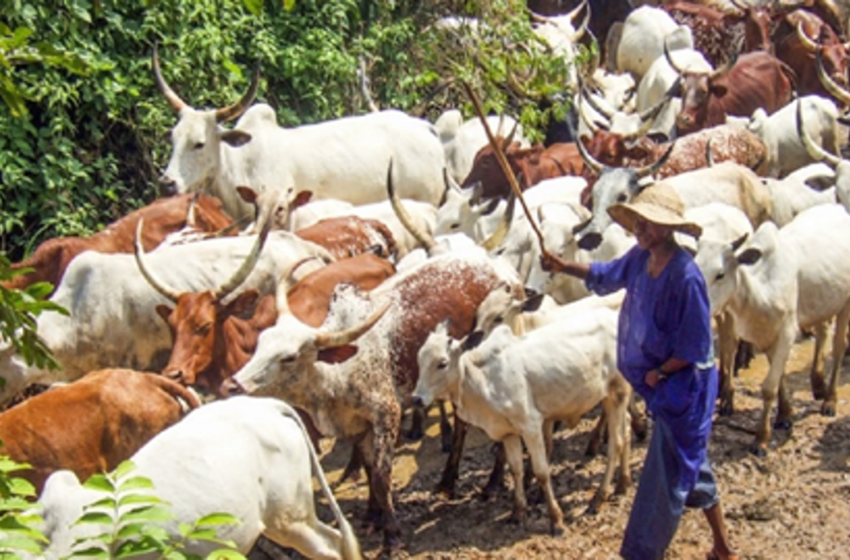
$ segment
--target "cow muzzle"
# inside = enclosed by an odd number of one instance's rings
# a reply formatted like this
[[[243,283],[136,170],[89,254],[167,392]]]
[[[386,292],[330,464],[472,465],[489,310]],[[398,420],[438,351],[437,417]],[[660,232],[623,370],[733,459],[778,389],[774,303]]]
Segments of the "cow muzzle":
[[[230,378],[223,381],[221,385],[221,389],[220,393],[225,396],[228,397],[241,395],[245,395],[247,393],[243,387],[235,380]]]
[[[590,251],[594,250],[599,247],[602,241],[602,234],[595,232],[589,232],[583,236],[578,240],[577,244],[579,248],[585,250]]]
[[[174,179],[167,175],[163,175],[158,178],[158,183],[160,190],[161,196],[173,196],[177,194],[177,183]]]

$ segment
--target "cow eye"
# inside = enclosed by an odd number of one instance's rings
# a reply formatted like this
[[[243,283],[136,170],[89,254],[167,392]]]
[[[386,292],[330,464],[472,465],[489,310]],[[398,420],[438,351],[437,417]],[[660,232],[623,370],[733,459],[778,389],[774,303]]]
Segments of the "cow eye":
[[[455,230],[459,228],[460,227],[460,223],[453,223],[452,225],[451,223],[450,229]]]
[[[725,271],[722,271],[716,274],[715,280],[718,281],[722,280],[725,276]]]
[[[502,316],[498,316],[494,319],[494,323],[496,324],[500,324],[503,323],[504,320]]]
[[[627,200],[627,195],[624,193],[620,193],[622,194],[618,195],[617,200],[618,203],[625,203]]]
[[[294,355],[289,355],[291,356],[287,356],[280,359],[280,363],[285,364],[290,364],[295,362],[296,360],[296,356]]]
[[[205,144],[206,143],[201,142],[197,142],[193,147],[194,150],[200,150],[204,148]]]
[[[439,370],[443,370],[447,369],[448,365],[449,365],[448,360],[444,359],[438,363],[437,368]]]
[[[197,333],[201,335],[206,335],[211,330],[212,324],[213,323],[206,323],[197,328]]]

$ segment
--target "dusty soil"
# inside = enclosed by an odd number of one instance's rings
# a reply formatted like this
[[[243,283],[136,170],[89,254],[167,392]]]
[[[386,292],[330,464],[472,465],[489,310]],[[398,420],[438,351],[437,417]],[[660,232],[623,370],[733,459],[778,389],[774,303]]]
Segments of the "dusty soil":
[[[793,430],[774,432],[770,454],[762,460],[747,453],[761,408],[760,385],[766,370],[766,359],[759,355],[736,381],[736,415],[716,420],[709,454],[718,478],[732,540],[744,559],[844,559],[850,556],[850,382],[840,388],[837,418],[821,417],[819,402],[813,401],[807,382],[813,346],[810,340],[796,344],[787,369],[794,403]],[[527,530],[508,523],[512,500],[510,476],[503,494],[486,503],[478,497],[492,466],[491,443],[480,431],[472,430],[461,467],[458,498],[450,501],[430,494],[440,476],[445,459],[439,448],[438,426],[433,422],[424,441],[405,444],[398,449],[394,465],[395,497],[406,549],[398,556],[423,559],[534,558],[593,559],[616,558],[635,488],[611,501],[595,517],[582,514],[602,477],[604,456],[584,460],[583,453],[595,418],[592,414],[575,429],[557,434],[553,463],[553,485],[567,519],[567,533],[561,537],[550,537],[544,503],[531,505]],[[687,511],[668,554],[669,559],[702,559],[712,543],[707,525],[699,511]],[[365,556],[373,559],[380,555],[381,536],[365,534],[359,520],[365,512],[367,491],[364,482],[344,482],[336,488],[337,499],[360,537]],[[331,483],[337,482],[347,459],[348,447],[340,446],[322,458]],[[630,471],[638,481],[647,444],[633,441]],[[850,359],[844,360],[844,380],[848,380]],[[326,508],[320,515],[328,520]]]

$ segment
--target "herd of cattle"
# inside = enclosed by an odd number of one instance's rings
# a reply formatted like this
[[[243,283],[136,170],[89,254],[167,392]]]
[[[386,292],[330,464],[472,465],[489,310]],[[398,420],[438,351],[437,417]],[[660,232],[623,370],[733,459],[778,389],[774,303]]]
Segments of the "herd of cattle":
[[[382,532],[388,550],[402,544],[392,496],[392,465],[405,407],[414,411],[409,437],[421,437],[425,406],[440,402],[444,451],[450,451],[438,490],[453,493],[469,423],[502,443],[486,492],[499,488],[506,461],[515,479],[514,519],[525,519],[523,444],[545,495],[553,534],[565,529],[547,464],[556,419],[571,425],[600,403],[604,411],[588,448],[596,449],[606,429],[608,465],[590,510],[604,505],[618,466],[617,493],[629,486],[630,423],[637,435],[645,433],[644,417],[616,366],[616,321],[622,295],[592,297],[581,281],[541,270],[541,246],[528,217],[520,212],[494,148],[504,151],[548,252],[583,262],[615,258],[635,242],[605,211],[655,181],[666,181],[682,195],[689,218],[704,227],[700,240],[682,239],[706,277],[715,320],[722,380],[720,413],[733,414],[733,368],[740,339],[767,353],[770,368],[762,387],[763,411],[752,451],[763,454],[770,448],[772,403],[779,401],[774,427],[787,427],[793,414],[782,376],[791,347],[802,328],[816,335],[811,387],[826,416],[836,413],[836,391],[850,315],[850,164],[841,154],[847,142],[842,119],[849,102],[847,21],[831,2],[751,6],[735,0],[723,8],[681,2],[635,8],[604,30],[606,4],[585,2],[563,15],[533,17],[540,36],[569,56],[588,29],[606,37],[606,66],[575,73],[564,89],[574,92],[572,142],[531,146],[512,117],[490,116],[496,147],[488,142],[482,123],[449,109],[433,124],[392,109],[289,129],[278,126],[273,108],[255,102],[257,76],[243,99],[224,109],[198,110],[183,101],[165,81],[154,48],[153,69],[159,88],[180,116],[172,132],[172,155],[159,184],[170,195],[124,217],[92,237],[49,239],[15,267],[32,269],[5,284],[12,289],[47,280],[56,286],[50,299],[70,312],[40,315],[36,330],[63,367],[55,372],[27,365],[7,342],[0,351],[1,401],[6,404],[33,383],[56,386],[0,413],[3,452],[34,467],[25,474],[39,490],[51,558],[65,556],[87,529],[74,523],[93,496],[79,481],[131,458],[178,514],[169,530],[213,511],[229,511],[243,522],[221,531],[247,553],[260,535],[316,558],[360,558],[358,541],[328,488],[314,449],[320,437],[342,438],[355,444],[347,473],[365,467],[369,488],[365,522]],[[311,477],[317,477],[336,517],[337,529],[316,518]],[[823,349],[830,325],[835,325],[830,376],[824,376]],[[446,399],[455,407],[453,426],[441,405]],[[458,22],[447,18],[442,27],[458,33]],[[210,543],[196,542],[192,551],[204,554]]]

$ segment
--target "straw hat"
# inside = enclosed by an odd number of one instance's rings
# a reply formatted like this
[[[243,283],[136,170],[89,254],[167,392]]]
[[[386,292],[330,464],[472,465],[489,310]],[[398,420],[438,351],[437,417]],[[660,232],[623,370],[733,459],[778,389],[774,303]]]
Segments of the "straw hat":
[[[629,231],[634,233],[634,221],[639,217],[646,221],[659,225],[668,226],[677,231],[699,238],[703,229],[697,224],[686,220],[684,216],[684,204],[680,196],[670,185],[660,182],[643,189],[630,203],[617,204],[608,208],[608,212],[612,219]]]

